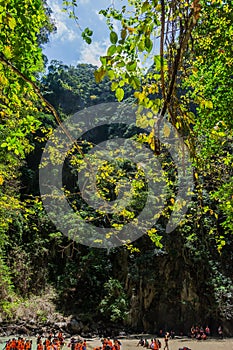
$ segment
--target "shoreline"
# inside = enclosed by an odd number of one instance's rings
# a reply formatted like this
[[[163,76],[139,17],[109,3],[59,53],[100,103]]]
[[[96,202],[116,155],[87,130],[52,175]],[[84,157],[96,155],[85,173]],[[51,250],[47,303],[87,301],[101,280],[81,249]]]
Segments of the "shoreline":
[[[211,337],[205,340],[199,340],[193,339],[186,337],[181,338],[169,339],[168,346],[169,344],[169,350],[176,350],[183,349],[183,347],[187,347],[192,350],[233,350],[233,338],[216,339]],[[138,340],[138,335],[130,335],[128,336],[119,336],[119,340],[121,341],[121,350],[143,350],[147,348],[141,346],[137,346]],[[101,338],[87,338],[87,350],[92,350],[96,347],[101,346]],[[5,337],[0,337],[0,350],[4,349],[5,342],[9,339],[18,337],[18,335],[13,336]],[[26,336],[27,339],[31,339],[33,342],[32,350],[36,350],[36,336]],[[71,337],[67,337],[65,340],[65,344],[62,350],[70,350],[70,347],[67,347]],[[161,342],[161,350],[163,350],[165,345],[164,338],[158,337]],[[150,335],[145,335],[144,333],[144,338],[150,338]],[[73,336],[76,338],[79,336]]]

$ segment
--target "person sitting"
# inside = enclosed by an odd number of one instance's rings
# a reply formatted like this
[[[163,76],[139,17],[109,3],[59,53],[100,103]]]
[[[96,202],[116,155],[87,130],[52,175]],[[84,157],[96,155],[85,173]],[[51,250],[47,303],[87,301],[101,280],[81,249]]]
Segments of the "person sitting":
[[[206,340],[207,338],[206,334],[204,332],[201,336],[202,341],[203,340]]]
[[[144,341],[142,337],[138,342],[137,347],[140,346],[144,346]]]

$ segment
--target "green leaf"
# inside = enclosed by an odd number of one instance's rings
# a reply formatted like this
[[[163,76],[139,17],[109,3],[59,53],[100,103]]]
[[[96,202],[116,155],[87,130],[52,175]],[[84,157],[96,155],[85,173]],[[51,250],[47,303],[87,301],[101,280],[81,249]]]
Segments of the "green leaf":
[[[4,148],[8,146],[8,143],[5,142],[1,144],[1,147]]]
[[[105,66],[107,62],[106,56],[102,56],[101,58],[100,56],[100,60],[103,66]]]
[[[107,55],[109,56],[111,56],[116,52],[117,48],[116,50],[116,45],[112,45],[108,48]]]
[[[112,31],[111,33],[110,31],[110,40],[112,44],[116,44],[118,40],[118,36],[116,32]]]
[[[126,64],[122,61],[119,62],[115,65],[120,68],[120,67],[124,67],[125,65]]]
[[[138,79],[140,78],[138,78],[134,76],[135,77],[131,77],[130,80],[130,82],[133,88],[135,89],[139,89],[141,84],[140,80]]]
[[[153,43],[149,37],[146,37],[145,42],[145,47],[147,52],[151,52],[151,51],[153,47]]]
[[[156,67],[156,71],[160,71],[161,67],[161,62],[160,55],[155,55],[154,58],[154,62]]]
[[[124,90],[121,88],[117,88],[116,91],[116,98],[117,98],[119,102],[123,100],[124,96]]]
[[[213,102],[211,101],[205,101],[205,107],[209,109],[213,109]]]
[[[8,46],[6,46],[3,51],[4,54],[7,59],[13,58],[12,57],[11,48]]]
[[[143,52],[145,49],[145,42],[144,38],[142,39],[141,39],[138,45],[138,48],[139,52]]]
[[[85,37],[84,40],[85,40],[87,44],[91,44],[92,40],[90,37]]]
[[[109,70],[111,71],[108,71],[108,76],[110,80],[113,80],[115,78],[115,74],[113,70]]]
[[[120,84],[116,81],[113,81],[111,85],[111,90],[114,91],[116,90],[119,85]]]
[[[16,25],[16,21],[14,17],[12,17],[9,19],[9,23],[8,21],[10,29],[14,30],[12,29],[14,29]]]
[[[148,2],[149,1],[145,1],[142,6],[141,9],[141,13],[143,13],[147,11],[147,10],[150,6]]]
[[[137,65],[136,61],[132,62],[131,62],[126,65],[127,70],[130,71],[134,71],[137,66]]]
[[[127,35],[127,31],[125,28],[121,30],[121,39],[124,41]]]

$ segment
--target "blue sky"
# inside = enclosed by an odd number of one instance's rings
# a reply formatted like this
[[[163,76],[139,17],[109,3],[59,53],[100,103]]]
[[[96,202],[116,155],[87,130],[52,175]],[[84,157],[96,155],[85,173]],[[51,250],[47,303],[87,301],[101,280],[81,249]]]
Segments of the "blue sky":
[[[100,9],[104,9],[113,3],[122,5],[127,1],[117,0],[77,0],[78,5],[77,10],[77,14],[79,18],[79,23],[82,29],[88,27],[93,30],[92,44],[90,46],[84,42],[81,36],[81,32],[74,20],[69,18],[67,13],[62,12],[62,0],[47,0],[48,4],[53,12],[52,17],[54,20],[57,28],[57,32],[50,35],[50,42],[44,46],[43,52],[48,57],[49,63],[53,58],[66,64],[70,64],[75,65],[79,63],[91,63],[95,65],[100,65],[99,60],[99,55],[104,55],[109,44],[109,32],[103,16],[98,14]]]

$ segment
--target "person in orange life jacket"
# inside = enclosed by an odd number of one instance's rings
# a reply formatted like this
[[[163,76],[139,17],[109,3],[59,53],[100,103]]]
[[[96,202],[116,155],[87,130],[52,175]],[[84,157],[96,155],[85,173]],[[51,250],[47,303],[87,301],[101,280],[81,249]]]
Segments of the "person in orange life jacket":
[[[85,341],[80,340],[79,339],[75,346],[75,350],[84,350],[84,345],[85,347],[84,342]]]
[[[11,350],[16,350],[17,349],[16,344],[17,346],[16,341],[16,340],[14,337],[11,341]]]
[[[10,350],[11,348],[11,343],[10,339],[8,340],[7,341],[3,349],[1,350]]]
[[[111,340],[110,341],[110,337],[108,337],[106,341],[106,346],[111,349],[112,349],[113,344]]]
[[[58,339],[59,338],[54,338],[53,343],[52,342],[54,350],[60,350],[60,343]]]
[[[11,340],[8,340],[6,343],[4,348],[2,349],[5,350],[3,349],[7,350],[10,350],[11,348]]]
[[[19,336],[17,340],[15,340],[15,348],[18,350],[21,340],[21,339]]]
[[[53,344],[51,343],[47,346],[46,350],[54,350]]]
[[[51,342],[49,338],[48,338],[44,341],[43,346],[44,344],[44,350],[48,350],[47,349],[51,344]]]
[[[43,348],[42,339],[40,339],[38,344],[37,345],[37,350],[43,350]]]
[[[19,338],[15,339],[15,346],[17,349],[19,342],[20,344],[21,338],[21,337],[17,337]],[[14,337],[12,340],[13,344],[14,342]]]
[[[26,342],[24,346],[24,349],[27,350],[31,350],[32,344],[30,340],[26,340]]]
[[[151,339],[149,347],[151,349],[155,348],[154,347],[153,339]]]
[[[159,350],[159,345],[157,341],[155,340],[157,339],[153,339],[153,349],[155,350]]]
[[[47,350],[59,350],[58,345],[55,339],[54,338],[53,342],[51,342],[49,346],[48,345]]]
[[[85,350],[87,349],[87,343],[85,338],[82,345],[82,349]]]
[[[61,346],[64,345],[64,338],[62,332],[59,332],[57,337]]]
[[[81,344],[79,340],[78,342],[76,342],[75,346],[75,350],[81,350]]]
[[[19,338],[18,345],[18,350],[24,350],[25,344],[25,342],[23,338],[21,338],[20,340]]]
[[[114,343],[112,349],[113,350],[120,350],[121,344],[119,341],[120,340],[114,339]]]
[[[105,337],[102,341],[102,350],[105,350],[106,348],[107,343],[107,339]]]

